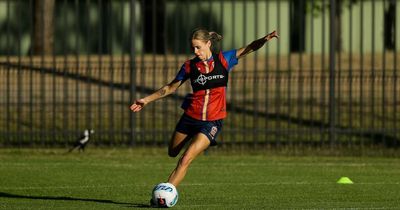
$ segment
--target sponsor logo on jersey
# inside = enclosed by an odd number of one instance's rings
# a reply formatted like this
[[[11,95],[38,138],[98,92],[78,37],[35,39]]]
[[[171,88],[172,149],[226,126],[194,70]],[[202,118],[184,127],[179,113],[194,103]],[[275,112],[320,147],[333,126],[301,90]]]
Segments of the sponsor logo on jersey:
[[[206,76],[202,74],[200,74],[196,80],[195,79],[194,83],[202,84],[200,85],[204,85],[208,82],[206,81],[214,80],[223,79],[224,77],[224,75],[216,75]]]

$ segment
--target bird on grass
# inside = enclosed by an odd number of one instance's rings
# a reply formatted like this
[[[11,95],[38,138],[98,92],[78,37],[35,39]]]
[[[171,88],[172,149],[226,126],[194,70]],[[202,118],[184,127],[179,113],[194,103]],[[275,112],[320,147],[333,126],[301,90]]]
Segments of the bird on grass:
[[[80,152],[84,152],[86,146],[89,142],[92,133],[93,135],[94,131],[94,130],[85,129],[82,136],[75,142],[73,146],[68,152],[69,153],[76,149],[80,150],[78,151]]]

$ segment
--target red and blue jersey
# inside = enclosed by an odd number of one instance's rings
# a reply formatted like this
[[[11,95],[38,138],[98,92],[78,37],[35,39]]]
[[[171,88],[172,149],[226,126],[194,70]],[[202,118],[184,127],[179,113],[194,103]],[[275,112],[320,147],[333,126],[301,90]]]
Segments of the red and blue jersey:
[[[182,107],[185,111],[185,114],[195,119],[206,121],[212,121],[222,119],[226,117],[226,88],[228,80],[228,74],[235,65],[238,64],[238,60],[236,56],[236,50],[231,50],[217,54],[213,54],[213,56],[206,61],[202,61],[196,57],[196,58],[186,61],[181,68],[175,79],[175,80],[182,81],[189,79],[191,82],[193,93],[188,95],[183,103]]]

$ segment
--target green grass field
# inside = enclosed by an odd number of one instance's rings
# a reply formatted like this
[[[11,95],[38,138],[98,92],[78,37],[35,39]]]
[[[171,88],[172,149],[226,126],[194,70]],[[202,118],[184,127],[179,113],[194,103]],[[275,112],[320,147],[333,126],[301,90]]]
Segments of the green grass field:
[[[237,153],[223,152],[218,148],[211,150],[194,161],[185,179],[179,188],[180,198],[174,209],[400,209],[400,158],[368,157],[308,156],[290,156],[269,154],[265,152],[241,152]],[[84,153],[63,154],[65,150],[57,149],[0,149],[0,209],[69,209],[149,209],[149,201],[152,187],[157,183],[165,181],[171,171],[175,166],[177,159],[167,157],[165,149],[152,148],[130,149],[96,149],[90,148]],[[336,182],[341,176],[346,176],[353,180],[354,184],[337,184]]]

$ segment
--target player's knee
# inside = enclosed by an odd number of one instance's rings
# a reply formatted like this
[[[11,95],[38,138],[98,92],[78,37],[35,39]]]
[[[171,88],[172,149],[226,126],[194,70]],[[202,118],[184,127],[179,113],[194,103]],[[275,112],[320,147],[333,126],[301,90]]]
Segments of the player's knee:
[[[190,155],[184,154],[181,159],[179,163],[180,165],[184,167],[188,167],[192,161],[193,159]]]
[[[171,148],[169,148],[168,151],[168,156],[171,157],[176,157],[179,153],[179,152]]]

